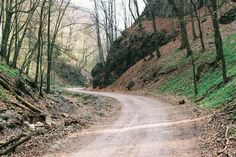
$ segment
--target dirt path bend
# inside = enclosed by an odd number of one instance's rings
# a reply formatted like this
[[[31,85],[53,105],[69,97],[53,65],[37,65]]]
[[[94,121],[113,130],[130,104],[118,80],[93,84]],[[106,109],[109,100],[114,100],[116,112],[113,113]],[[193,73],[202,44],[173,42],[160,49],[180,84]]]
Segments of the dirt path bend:
[[[184,106],[174,106],[170,104],[164,103],[157,100],[146,97],[112,93],[94,92],[82,91],[78,89],[69,89],[73,92],[84,92],[86,93],[111,97],[118,100],[122,108],[116,118],[112,117],[105,122],[97,124],[91,128],[83,131],[83,132],[72,135],[66,139],[58,142],[50,148],[50,154],[46,157],[199,157],[201,156],[197,148],[198,138],[201,132],[198,124],[201,119],[193,118],[191,111]]]

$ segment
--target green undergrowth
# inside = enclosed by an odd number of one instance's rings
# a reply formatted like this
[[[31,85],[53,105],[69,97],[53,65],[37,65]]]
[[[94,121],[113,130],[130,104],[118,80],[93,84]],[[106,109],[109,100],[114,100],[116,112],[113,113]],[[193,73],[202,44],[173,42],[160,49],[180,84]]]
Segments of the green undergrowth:
[[[222,84],[223,81],[221,68],[221,64],[213,67],[207,68],[201,76],[198,82],[198,95],[194,96],[193,81],[192,70],[192,66],[183,66],[187,64],[190,65],[191,61],[190,58],[179,57],[175,57],[177,53],[173,53],[173,58],[176,58],[174,62],[170,63],[167,62],[167,66],[171,66],[168,64],[174,64],[179,68],[183,67],[182,72],[177,75],[172,76],[171,78],[167,80],[161,85],[157,88],[157,92],[162,94],[167,93],[177,94],[183,96],[185,96],[200,105],[210,108],[216,108],[233,101],[236,97],[236,43],[236,33],[227,37],[224,41],[224,49],[227,66],[227,74],[230,79],[227,84]],[[202,53],[194,52],[194,57],[196,65],[197,66],[205,62],[211,63],[210,62],[214,61],[215,57],[215,51]]]
[[[12,68],[5,64],[2,64],[1,62],[0,67],[0,74],[3,74],[7,76],[7,77],[14,78],[18,77],[19,75],[18,71]],[[11,97],[7,91],[3,88],[4,87],[0,85],[0,100],[10,100],[11,98]]]
[[[8,76],[9,77],[15,78],[18,77],[19,73],[18,71],[14,69],[9,67],[8,65],[4,64],[0,64],[0,72]]]

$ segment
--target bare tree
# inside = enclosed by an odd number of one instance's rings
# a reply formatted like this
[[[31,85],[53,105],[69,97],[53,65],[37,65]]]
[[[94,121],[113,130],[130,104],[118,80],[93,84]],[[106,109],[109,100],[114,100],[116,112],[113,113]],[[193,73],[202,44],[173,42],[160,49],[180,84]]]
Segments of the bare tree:
[[[98,4],[99,6],[98,1],[99,0],[94,0],[94,10],[95,14],[94,16],[95,20],[95,24],[97,37],[97,43],[99,54],[99,62],[103,64],[104,64],[104,54],[102,44],[101,38],[100,27],[99,11]]]

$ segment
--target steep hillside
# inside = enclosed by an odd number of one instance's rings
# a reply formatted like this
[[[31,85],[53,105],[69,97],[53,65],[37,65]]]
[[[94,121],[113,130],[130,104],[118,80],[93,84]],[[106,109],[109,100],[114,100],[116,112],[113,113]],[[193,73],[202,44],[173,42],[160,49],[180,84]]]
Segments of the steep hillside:
[[[203,28],[206,32],[204,36],[205,40],[207,44],[207,51],[202,53],[200,51],[200,40],[193,41],[191,35],[191,26],[190,22],[187,26],[189,31],[189,35],[192,41],[191,45],[194,50],[194,55],[195,61],[198,71],[199,96],[195,97],[193,92],[192,71],[191,59],[186,57],[185,50],[179,50],[180,42],[178,36],[176,41],[172,41],[160,49],[162,54],[161,58],[157,59],[154,58],[147,61],[141,60],[135,65],[126,71],[115,83],[108,88],[113,89],[128,90],[127,88],[130,83],[133,84],[131,90],[142,90],[143,88],[152,90],[152,92],[154,88],[156,93],[175,93],[193,98],[196,100],[201,98],[206,92],[212,93],[208,90],[215,90],[214,88],[209,86],[213,84],[213,86],[221,83],[222,79],[220,73],[221,75],[220,65],[211,66],[210,63],[214,61],[215,57],[215,49],[214,44],[213,31],[210,16],[204,23]],[[229,76],[234,76],[234,64],[235,55],[234,57],[236,34],[236,23],[235,21],[227,25],[221,25],[221,30],[224,41],[224,48],[228,67]],[[218,102],[216,98],[218,105],[211,101],[210,102],[214,104],[209,104],[206,106],[218,106],[222,102]],[[232,87],[231,83],[228,85]]]
[[[144,94],[158,95],[164,97],[175,96],[180,104],[185,103],[183,99],[188,100],[200,107],[207,108],[214,112],[209,120],[206,124],[206,128],[208,133],[203,141],[205,142],[205,139],[209,139],[210,142],[206,144],[207,151],[211,150],[210,156],[227,155],[232,157],[236,155],[234,148],[235,148],[235,133],[236,99],[235,95],[236,87],[236,63],[236,22],[233,14],[229,14],[234,11],[224,10],[229,12],[220,18],[220,22],[225,24],[220,25],[220,29],[223,37],[224,50],[227,68],[227,72],[229,79],[226,85],[223,83],[222,72],[220,63],[215,64],[214,61],[216,57],[214,41],[214,35],[211,17],[206,17],[203,22],[204,38],[206,45],[206,51],[201,53],[200,39],[193,40],[191,23],[186,24],[191,43],[191,46],[193,50],[194,60],[196,67],[197,75],[196,73],[198,94],[194,95],[193,71],[191,58],[186,58],[185,50],[180,50],[179,48],[181,43],[179,35],[175,41],[171,41],[160,49],[162,55],[160,59],[152,58],[149,60],[141,60],[125,72],[113,85],[109,86],[106,90],[113,91],[126,91],[136,92]],[[203,13],[204,8],[200,9]]]
[[[175,37],[175,34],[166,32],[167,31],[160,31],[156,34],[147,32],[140,32],[126,30],[120,38],[115,41],[111,47],[110,51],[109,51],[105,65],[99,64],[98,63],[92,71],[93,81],[93,86],[94,88],[98,87],[101,88],[106,87],[111,84],[115,82],[124,72],[138,61],[143,58],[144,58],[154,52],[156,49],[155,45],[157,44],[160,45],[164,45],[170,41]]]
[[[18,70],[12,68],[5,64],[0,64],[0,156],[5,155],[13,155],[12,153],[17,156],[40,156],[49,148],[50,142],[64,136],[70,132],[77,131],[103,117],[110,111],[112,107],[109,103],[108,99],[102,97],[98,97],[85,94],[74,94],[62,93],[61,91],[53,90],[51,94],[47,94],[36,87],[29,78],[23,75],[20,78]]]

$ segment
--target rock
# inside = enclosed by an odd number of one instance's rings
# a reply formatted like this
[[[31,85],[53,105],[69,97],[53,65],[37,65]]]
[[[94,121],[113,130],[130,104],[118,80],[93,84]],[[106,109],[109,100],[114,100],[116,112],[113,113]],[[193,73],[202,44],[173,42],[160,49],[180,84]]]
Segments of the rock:
[[[28,130],[34,132],[35,130],[35,125],[34,124],[30,124],[27,120],[26,122],[22,123],[25,124]]]
[[[35,125],[35,127],[43,127],[45,125],[43,123],[39,122],[38,121]]]
[[[181,100],[180,102],[179,100],[179,104],[185,104],[185,100]]]
[[[70,115],[66,113],[62,113],[61,115],[66,118],[70,117],[68,116]]]
[[[46,126],[44,123],[38,122],[35,124],[35,131],[39,134],[43,134],[47,131]]]
[[[74,130],[74,127],[72,126],[69,126],[65,127],[66,132],[67,131],[71,131],[70,132]]]
[[[56,121],[52,121],[52,126],[53,128],[57,128],[64,127],[65,126],[65,122],[64,121],[54,120]]]
[[[129,91],[134,87],[135,83],[132,79],[131,81],[128,82],[126,87]]]

